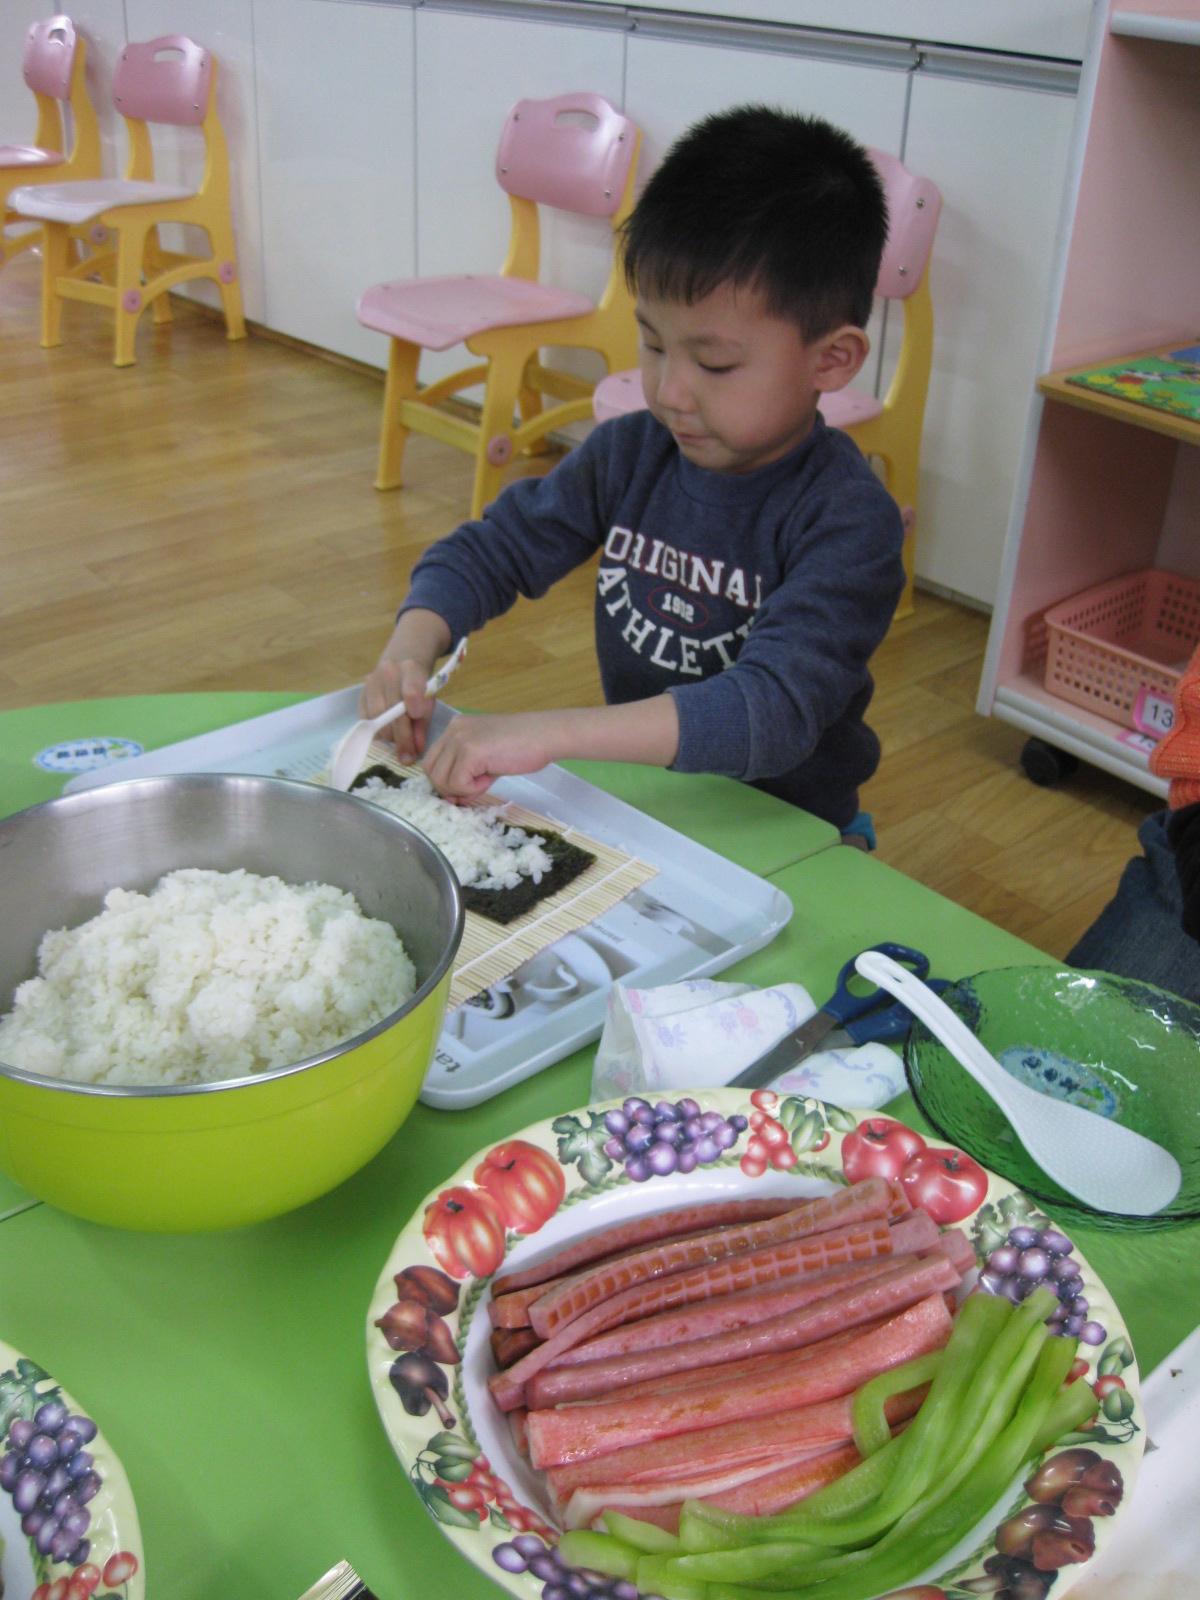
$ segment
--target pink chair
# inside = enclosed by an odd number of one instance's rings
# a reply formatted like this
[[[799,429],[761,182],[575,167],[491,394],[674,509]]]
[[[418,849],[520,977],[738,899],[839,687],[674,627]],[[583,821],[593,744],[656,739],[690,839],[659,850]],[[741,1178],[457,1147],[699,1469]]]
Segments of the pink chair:
[[[898,618],[911,613],[915,531],[921,435],[932,360],[933,318],[928,279],[928,267],[940,213],[941,197],[935,184],[910,172],[898,159],[884,151],[870,150],[871,157],[883,178],[889,213],[889,231],[875,290],[877,298],[898,300],[903,306],[904,322],[901,349],[889,389],[883,400],[849,387],[821,396],[820,410],[828,424],[849,432],[865,455],[882,458],[888,488],[900,507],[905,524],[903,555],[907,582],[896,613]],[[645,407],[639,372],[632,370],[609,375],[597,385],[593,399],[594,416],[602,421]]]
[[[44,185],[15,190],[9,200],[16,215],[43,223],[42,347],[61,344],[61,307],[67,298],[111,307],[116,313],[115,365],[133,365],[136,322],[148,304],[157,324],[171,321],[168,290],[186,281],[204,277],[217,283],[230,340],[245,337],[231,214],[231,189],[227,147],[216,110],[216,63],[210,51],[184,35],[169,35],[143,43],[129,43],[121,52],[113,74],[113,104],[124,120],[130,144],[126,177]],[[164,183],[156,179],[150,124],[200,128],[204,138],[205,163],[199,186]],[[211,250],[207,256],[164,250],[157,229],[164,223],[188,224],[206,232]],[[98,224],[116,239],[116,245],[71,266],[67,242],[72,228]]]
[[[97,119],[85,85],[86,44],[68,16],[60,15],[33,24],[27,33],[22,74],[37,103],[37,124],[32,145],[0,145],[0,265],[41,240],[37,228],[13,235],[5,232],[9,224],[20,220],[9,204],[9,193],[16,187],[99,177],[101,170],[101,148]],[[72,149],[67,154],[62,104],[70,105],[72,120]]]
[[[631,209],[640,130],[599,95],[578,92],[542,101],[521,100],[508,114],[500,139],[494,172],[512,207],[512,231],[506,258],[498,275],[443,276],[378,284],[363,292],[356,307],[360,323],[391,338],[376,487],[386,490],[400,485],[402,455],[409,431],[414,429],[473,453],[476,463],[471,512],[475,518],[499,489],[505,467],[515,453],[536,449],[548,431],[591,416],[594,385],[541,363],[540,350],[546,347],[583,347],[600,351],[610,372],[636,361],[636,330],[631,299],[614,249],[608,282],[599,301],[539,281],[539,205],[609,221],[615,234]],[[418,391],[417,372],[421,349],[444,350],[460,343],[482,360]],[[440,408],[444,399],[484,382],[482,415],[478,424]],[[544,411],[541,398],[548,393],[562,403]]]

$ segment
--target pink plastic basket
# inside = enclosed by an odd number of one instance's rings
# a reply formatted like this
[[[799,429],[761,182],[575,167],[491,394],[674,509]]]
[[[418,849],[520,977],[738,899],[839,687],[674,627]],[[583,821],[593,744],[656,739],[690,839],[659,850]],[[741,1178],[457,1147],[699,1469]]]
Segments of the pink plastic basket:
[[[1127,727],[1134,727],[1133,708],[1142,687],[1169,699],[1200,637],[1200,583],[1172,572],[1154,568],[1135,571],[1082,592],[1045,610],[1048,642],[1044,684],[1050,693]]]

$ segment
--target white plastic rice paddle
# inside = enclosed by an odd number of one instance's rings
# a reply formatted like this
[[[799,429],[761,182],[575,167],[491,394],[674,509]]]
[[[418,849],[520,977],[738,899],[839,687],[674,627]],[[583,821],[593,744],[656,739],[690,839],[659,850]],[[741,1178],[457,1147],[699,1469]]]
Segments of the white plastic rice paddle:
[[[1114,1121],[1071,1103],[1042,1094],[1011,1077],[949,1006],[909,970],[879,952],[867,950],[856,958],[857,973],[894,995],[916,1017],[924,1023],[1003,1112],[1029,1155],[1055,1183],[1096,1211],[1138,1216],[1152,1215],[1171,1203],[1181,1187],[1181,1170],[1175,1158],[1158,1144]]]
[[[363,760],[376,733],[388,726],[405,712],[404,702],[399,702],[377,717],[356,722],[343,737],[333,752],[330,763],[329,787],[342,791],[347,791],[357,775]],[[426,684],[426,695],[434,696],[441,690],[465,657],[468,642],[465,636],[458,643],[452,653]]]

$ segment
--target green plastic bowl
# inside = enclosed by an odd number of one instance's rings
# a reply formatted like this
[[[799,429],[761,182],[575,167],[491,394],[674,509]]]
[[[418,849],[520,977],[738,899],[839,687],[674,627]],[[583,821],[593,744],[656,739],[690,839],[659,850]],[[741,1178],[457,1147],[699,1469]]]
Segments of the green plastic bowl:
[[[910,1088],[921,1111],[942,1136],[1053,1209],[1116,1228],[1149,1228],[1200,1215],[1200,1007],[1148,984],[1101,973],[1044,966],[995,969],[959,981],[942,996],[1007,1071],[1027,1085],[1110,1116],[1167,1148],[1181,1164],[1183,1185],[1171,1206],[1149,1218],[1118,1217],[1093,1211],[1061,1189],[1029,1158],[996,1105],[920,1022],[914,1021],[905,1045],[905,1064]]]

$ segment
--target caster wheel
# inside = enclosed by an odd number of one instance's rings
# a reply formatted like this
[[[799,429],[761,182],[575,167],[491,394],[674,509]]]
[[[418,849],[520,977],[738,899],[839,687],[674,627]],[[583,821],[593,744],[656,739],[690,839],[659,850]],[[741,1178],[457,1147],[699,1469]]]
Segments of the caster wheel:
[[[1029,738],[1022,749],[1020,760],[1022,768],[1033,783],[1043,787],[1052,787],[1079,767],[1078,758],[1037,738]]]

